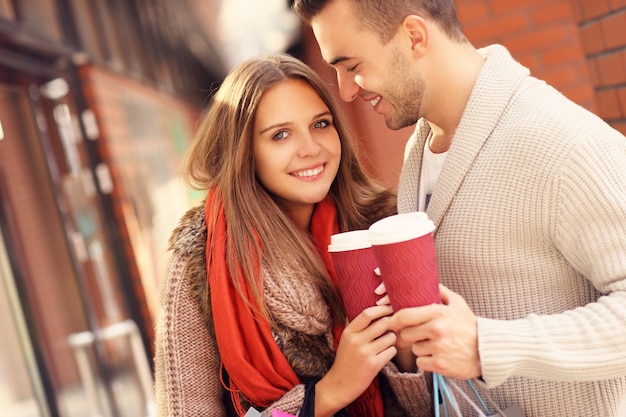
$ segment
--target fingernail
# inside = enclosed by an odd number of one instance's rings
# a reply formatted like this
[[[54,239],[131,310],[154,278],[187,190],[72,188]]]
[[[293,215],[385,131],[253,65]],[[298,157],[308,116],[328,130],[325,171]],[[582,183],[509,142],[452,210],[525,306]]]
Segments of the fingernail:
[[[389,297],[386,295],[378,300],[377,300],[376,304],[379,305],[388,305],[389,303]]]
[[[385,290],[384,284],[382,283],[378,285],[374,291],[376,294],[380,295],[384,294]]]

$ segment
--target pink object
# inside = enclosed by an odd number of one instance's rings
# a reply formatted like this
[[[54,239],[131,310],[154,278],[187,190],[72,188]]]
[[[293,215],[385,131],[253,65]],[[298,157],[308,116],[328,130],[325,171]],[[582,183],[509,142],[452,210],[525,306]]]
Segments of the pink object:
[[[421,306],[440,302],[439,279],[433,233],[435,227],[424,212],[413,212],[391,216],[380,220],[372,225],[369,230],[369,239],[381,273],[391,305],[395,312],[403,308]]]
[[[293,415],[283,412],[279,410],[272,410],[272,417],[297,417]]]
[[[369,230],[359,230],[332,235],[328,249],[332,256],[337,276],[338,291],[344,303],[348,320],[352,320],[365,308],[376,305],[376,301],[380,298],[374,291],[381,282],[381,278],[374,273],[377,263],[374,254],[368,241]]]

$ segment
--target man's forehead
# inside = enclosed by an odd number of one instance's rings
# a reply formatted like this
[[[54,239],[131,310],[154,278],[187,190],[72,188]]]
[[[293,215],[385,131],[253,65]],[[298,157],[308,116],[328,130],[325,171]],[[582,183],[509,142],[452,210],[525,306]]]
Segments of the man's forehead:
[[[327,33],[323,30],[317,30],[313,26],[313,31],[320,49],[321,56],[326,63],[333,66],[340,62],[347,60],[347,55],[345,55],[345,48],[340,41],[341,36],[334,35],[333,33]]]
[[[335,61],[338,57],[346,55],[347,51],[345,49],[359,30],[359,24],[356,20],[356,17],[352,0],[331,0],[311,21],[311,26],[316,39],[320,47],[324,60],[328,63]]]

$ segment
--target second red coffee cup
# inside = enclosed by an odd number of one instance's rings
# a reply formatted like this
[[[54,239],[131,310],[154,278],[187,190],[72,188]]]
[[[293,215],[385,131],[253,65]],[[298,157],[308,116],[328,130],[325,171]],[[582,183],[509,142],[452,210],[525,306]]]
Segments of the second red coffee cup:
[[[369,230],[356,230],[332,235],[328,250],[332,257],[337,277],[338,290],[345,307],[348,320],[352,320],[365,308],[376,305],[376,301],[380,298],[374,291],[381,282],[380,277],[375,274],[374,270],[377,266],[375,257],[368,241]]]
[[[374,223],[369,229],[368,239],[372,246],[391,305],[395,312],[403,308],[421,306],[440,302],[439,280],[433,232],[436,227],[424,212],[412,212],[390,216]]]

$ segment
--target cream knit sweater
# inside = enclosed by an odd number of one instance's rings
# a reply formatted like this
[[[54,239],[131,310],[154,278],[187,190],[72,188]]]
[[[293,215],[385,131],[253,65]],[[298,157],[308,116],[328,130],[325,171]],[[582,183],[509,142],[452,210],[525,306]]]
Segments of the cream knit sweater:
[[[441,282],[464,297],[478,317],[478,335],[482,374],[501,408],[518,403],[527,417],[626,417],[626,139],[594,115],[573,103],[545,83],[530,76],[528,70],[512,59],[505,47],[494,45],[481,51],[487,58],[455,135],[427,212],[437,225],[436,242]],[[416,211],[422,150],[430,128],[421,120],[409,141],[399,188],[399,211]]]

